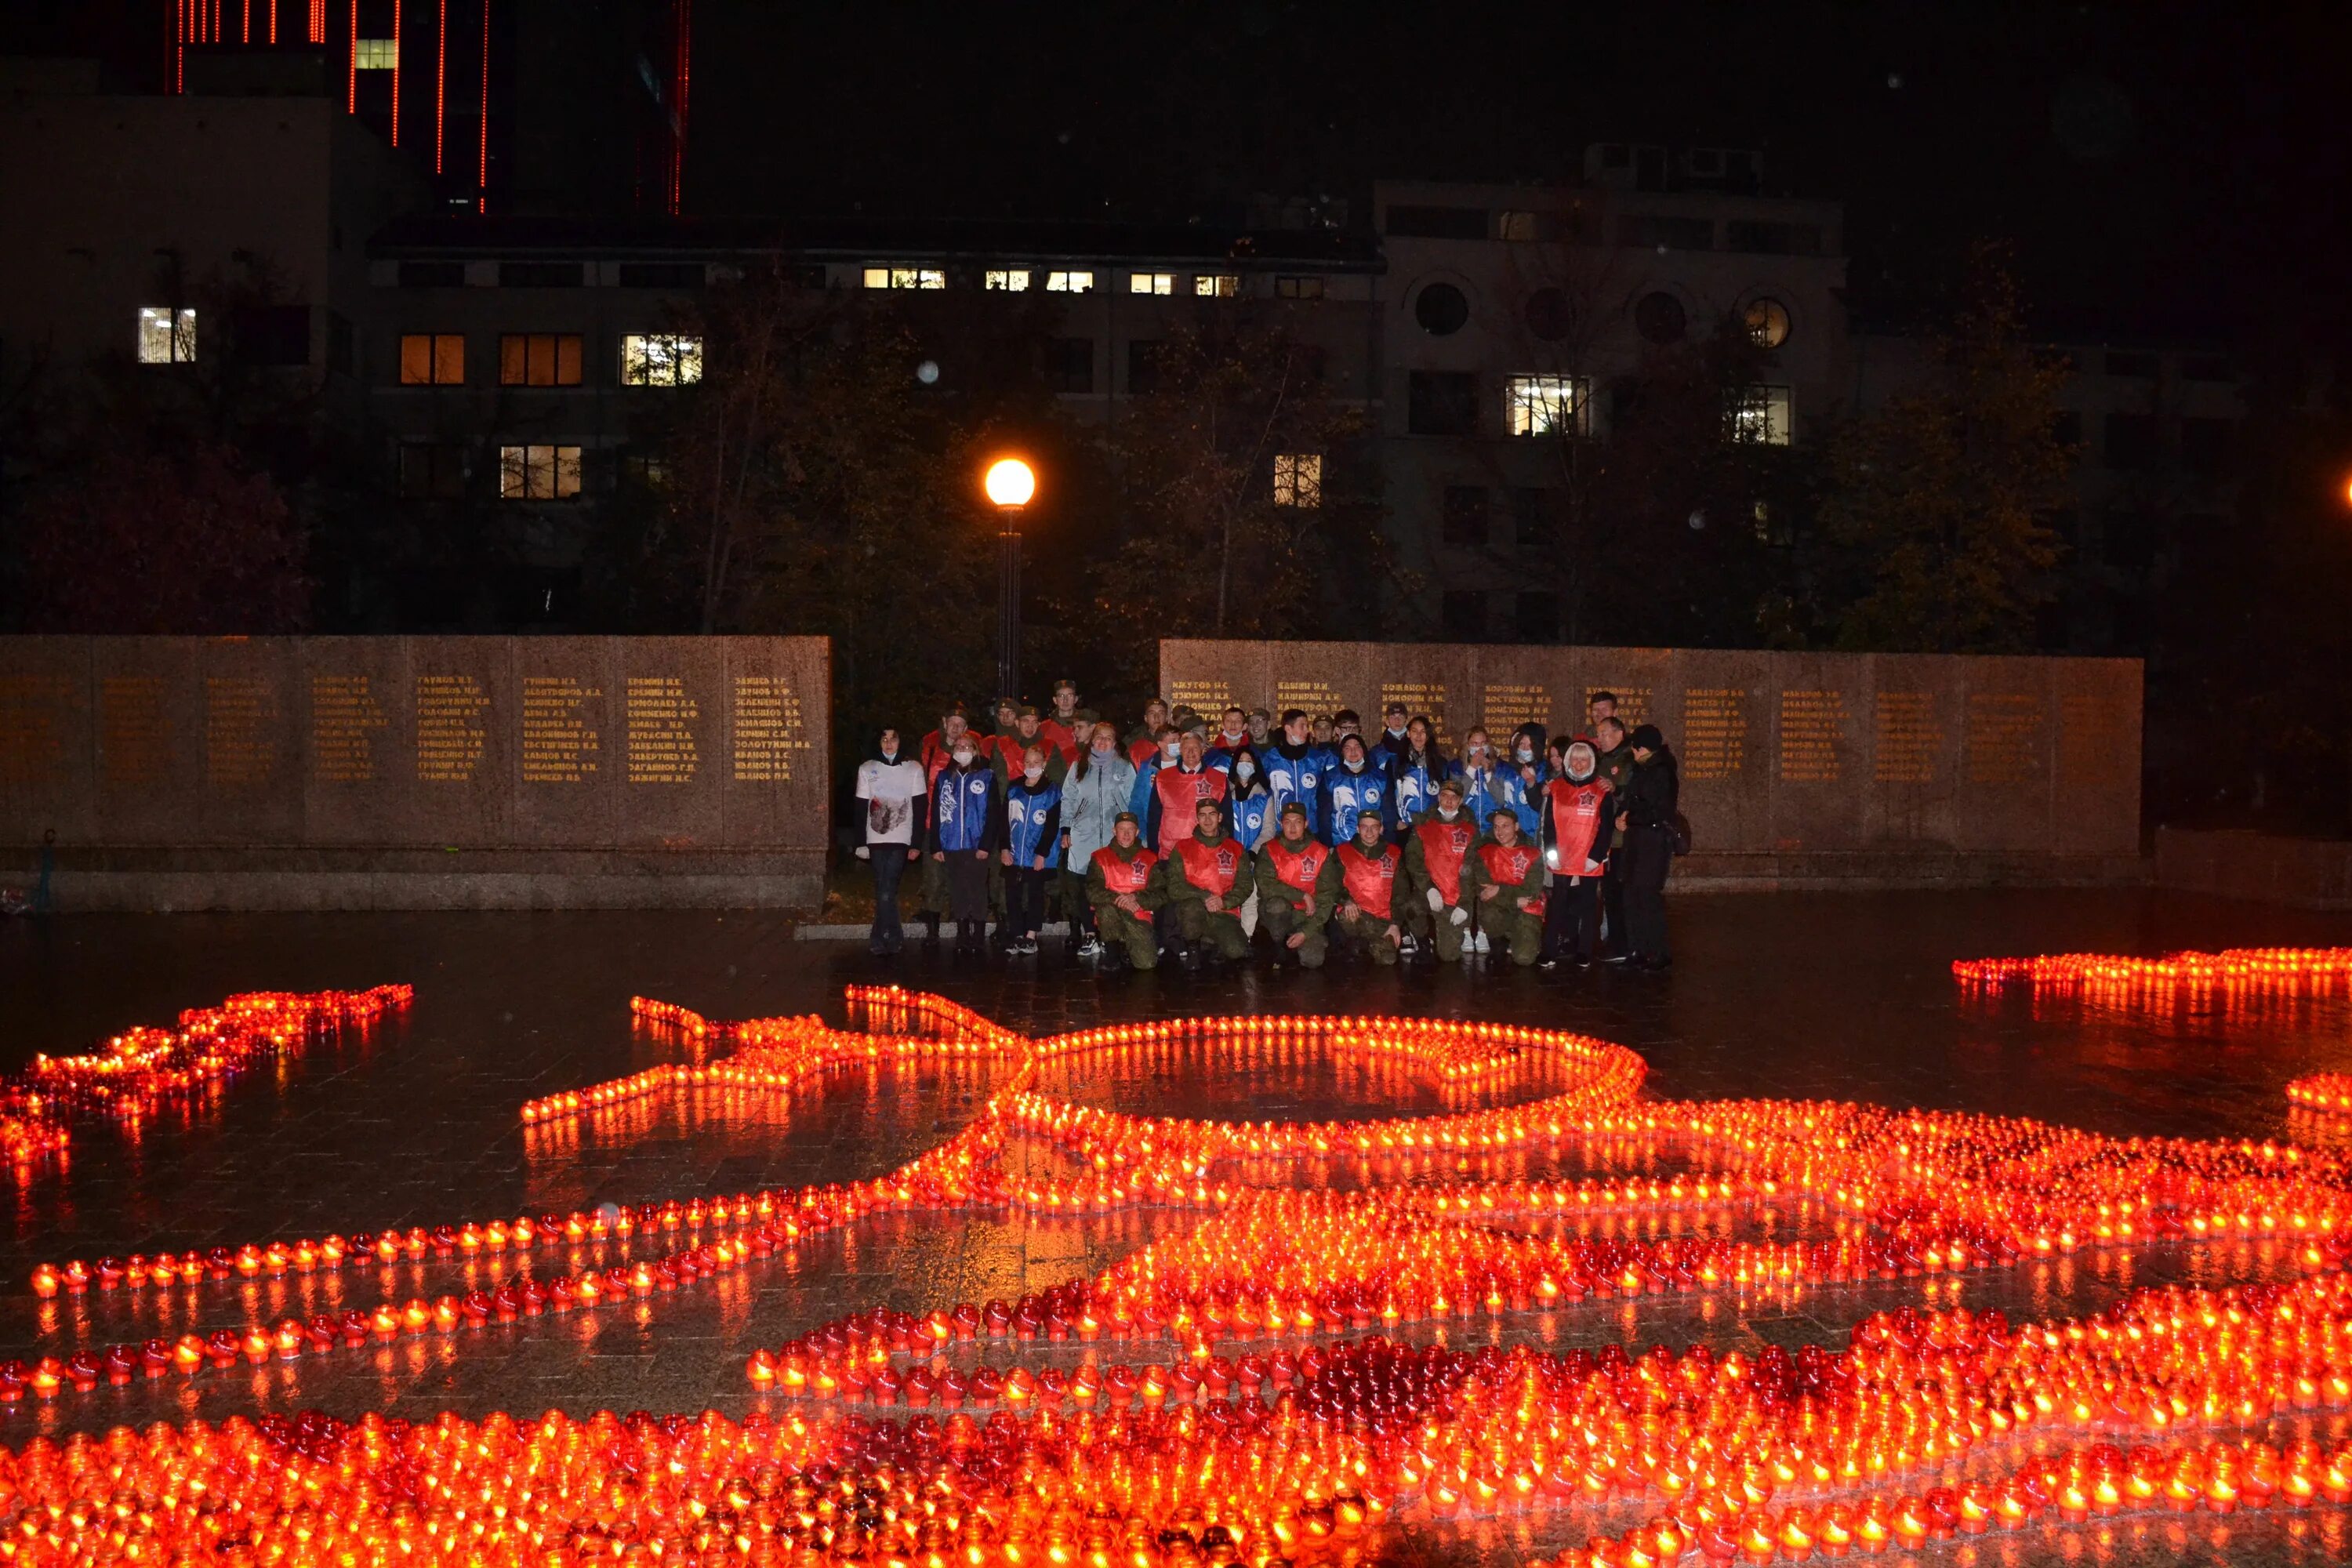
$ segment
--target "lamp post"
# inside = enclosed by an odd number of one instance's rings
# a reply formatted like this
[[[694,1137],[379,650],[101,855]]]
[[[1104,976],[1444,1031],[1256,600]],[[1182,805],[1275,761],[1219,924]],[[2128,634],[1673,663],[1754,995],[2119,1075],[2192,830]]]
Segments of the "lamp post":
[[[1020,522],[1023,510],[1035,493],[1035,476],[1029,464],[1017,458],[1006,457],[993,462],[984,474],[983,489],[999,512],[1000,572],[998,639],[998,695],[1018,700],[1020,619],[1021,538]]]

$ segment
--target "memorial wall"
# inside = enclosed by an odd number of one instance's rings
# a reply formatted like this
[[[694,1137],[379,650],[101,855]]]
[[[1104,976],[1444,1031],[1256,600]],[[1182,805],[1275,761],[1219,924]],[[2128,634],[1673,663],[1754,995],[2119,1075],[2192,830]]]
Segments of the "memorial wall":
[[[1760,881],[1787,886],[1854,881],[2127,880],[2142,877],[2139,817],[2142,677],[2139,660],[1457,645],[1170,640],[1160,642],[1161,690],[1208,713],[1231,702],[1327,711],[1352,706],[1372,731],[1390,700],[1432,717],[1449,752],[1470,724],[1484,723],[1500,745],[1520,722],[1580,731],[1591,691],[1612,689],[1628,723],[1655,722],[1681,760],[1684,809],[1693,823],[1697,851],[1677,873],[1686,883]]]
[[[84,902],[142,908],[173,901],[99,885],[135,878],[216,906],[519,903],[813,900],[820,886],[828,821],[829,644],[820,637],[0,637],[0,842],[25,851],[54,834],[62,879],[104,895]],[[685,879],[669,890],[624,885],[667,873]]]

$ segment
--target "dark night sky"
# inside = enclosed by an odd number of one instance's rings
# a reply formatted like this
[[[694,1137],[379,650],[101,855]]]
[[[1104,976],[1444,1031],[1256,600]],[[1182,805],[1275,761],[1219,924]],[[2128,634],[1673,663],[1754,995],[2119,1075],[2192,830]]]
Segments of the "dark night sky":
[[[1935,294],[1970,237],[2013,237],[2033,298],[2074,318],[2107,313],[2157,326],[2258,326],[2281,310],[2334,310],[2349,219],[2345,100],[2352,9],[2343,5],[1942,4],[1355,5],[1259,0],[1215,5],[780,5],[762,0],[698,0],[693,200],[703,208],[1216,216],[1254,191],[1361,195],[1377,175],[1539,178],[1573,172],[1588,141],[1629,140],[1764,147],[1777,187],[1849,201],[1856,294],[1882,309]]]

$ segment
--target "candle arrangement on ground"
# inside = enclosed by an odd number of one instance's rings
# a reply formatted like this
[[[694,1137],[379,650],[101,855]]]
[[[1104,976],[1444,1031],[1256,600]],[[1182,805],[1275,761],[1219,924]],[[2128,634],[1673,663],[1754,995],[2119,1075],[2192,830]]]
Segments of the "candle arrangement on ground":
[[[902,1213],[1055,1217],[1150,1208],[1190,1217],[1105,1270],[1011,1299],[850,1313],[750,1354],[750,1415],[232,1419],[32,1444],[0,1460],[0,1552],[48,1563],[148,1556],[246,1562],[667,1560],[1113,1567],[1379,1561],[1404,1531],[1511,1519],[1580,1536],[1545,1568],[1622,1568],[1907,1552],[1939,1540],[2128,1516],[2297,1509],[2352,1500],[2352,1159],[2284,1144],[2107,1138],[2030,1120],[1816,1101],[1645,1100],[1639,1056],[1567,1032],[1433,1019],[1255,1016],[1140,1022],[1032,1040],[938,996],[856,987],[846,1030],[809,1016],[726,1023],[640,998],[633,1011],[690,1046],[696,1058],[530,1102],[529,1134],[685,1096],[779,1104],[823,1076],[856,1070],[985,1069],[991,1092],[969,1124],[882,1177],[862,1182],[42,1266],[34,1290],[194,1303],[236,1279],[347,1274],[352,1286],[497,1260],[496,1288],[400,1295],[306,1319],[248,1322],[0,1366],[0,1405],[226,1368],[448,1335],[686,1291],[869,1218]],[[1924,1286],[2081,1254],[2259,1243],[2284,1270],[2261,1283],[2132,1289],[2099,1313],[2026,1323],[1942,1296],[1871,1314],[1842,1340],[1784,1351],[1452,1344],[1477,1326],[1542,1321],[1598,1300]],[[1444,1113],[1281,1122],[1143,1116],[1051,1093],[1044,1085],[1094,1053],[1178,1050],[1209,1058],[1326,1053],[1444,1087]],[[2335,985],[2348,955],[2266,952],[2155,968],[2086,957],[1962,973],[1980,984]]]

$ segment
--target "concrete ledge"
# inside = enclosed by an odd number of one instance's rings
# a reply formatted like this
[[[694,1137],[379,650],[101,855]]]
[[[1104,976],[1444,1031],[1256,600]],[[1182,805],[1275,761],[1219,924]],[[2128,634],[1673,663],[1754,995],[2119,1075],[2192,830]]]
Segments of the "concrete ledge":
[[[2352,842],[2268,837],[2250,830],[2179,830],[2161,827],[2156,836],[2156,883],[2168,889],[2322,910],[2352,910]]]
[[[1942,848],[1905,847],[1857,851],[1699,852],[1678,860],[1666,887],[1670,892],[1911,889],[1946,888],[2140,886],[2150,880],[2149,862],[2137,855],[2054,855],[2017,852],[1964,852]]]

